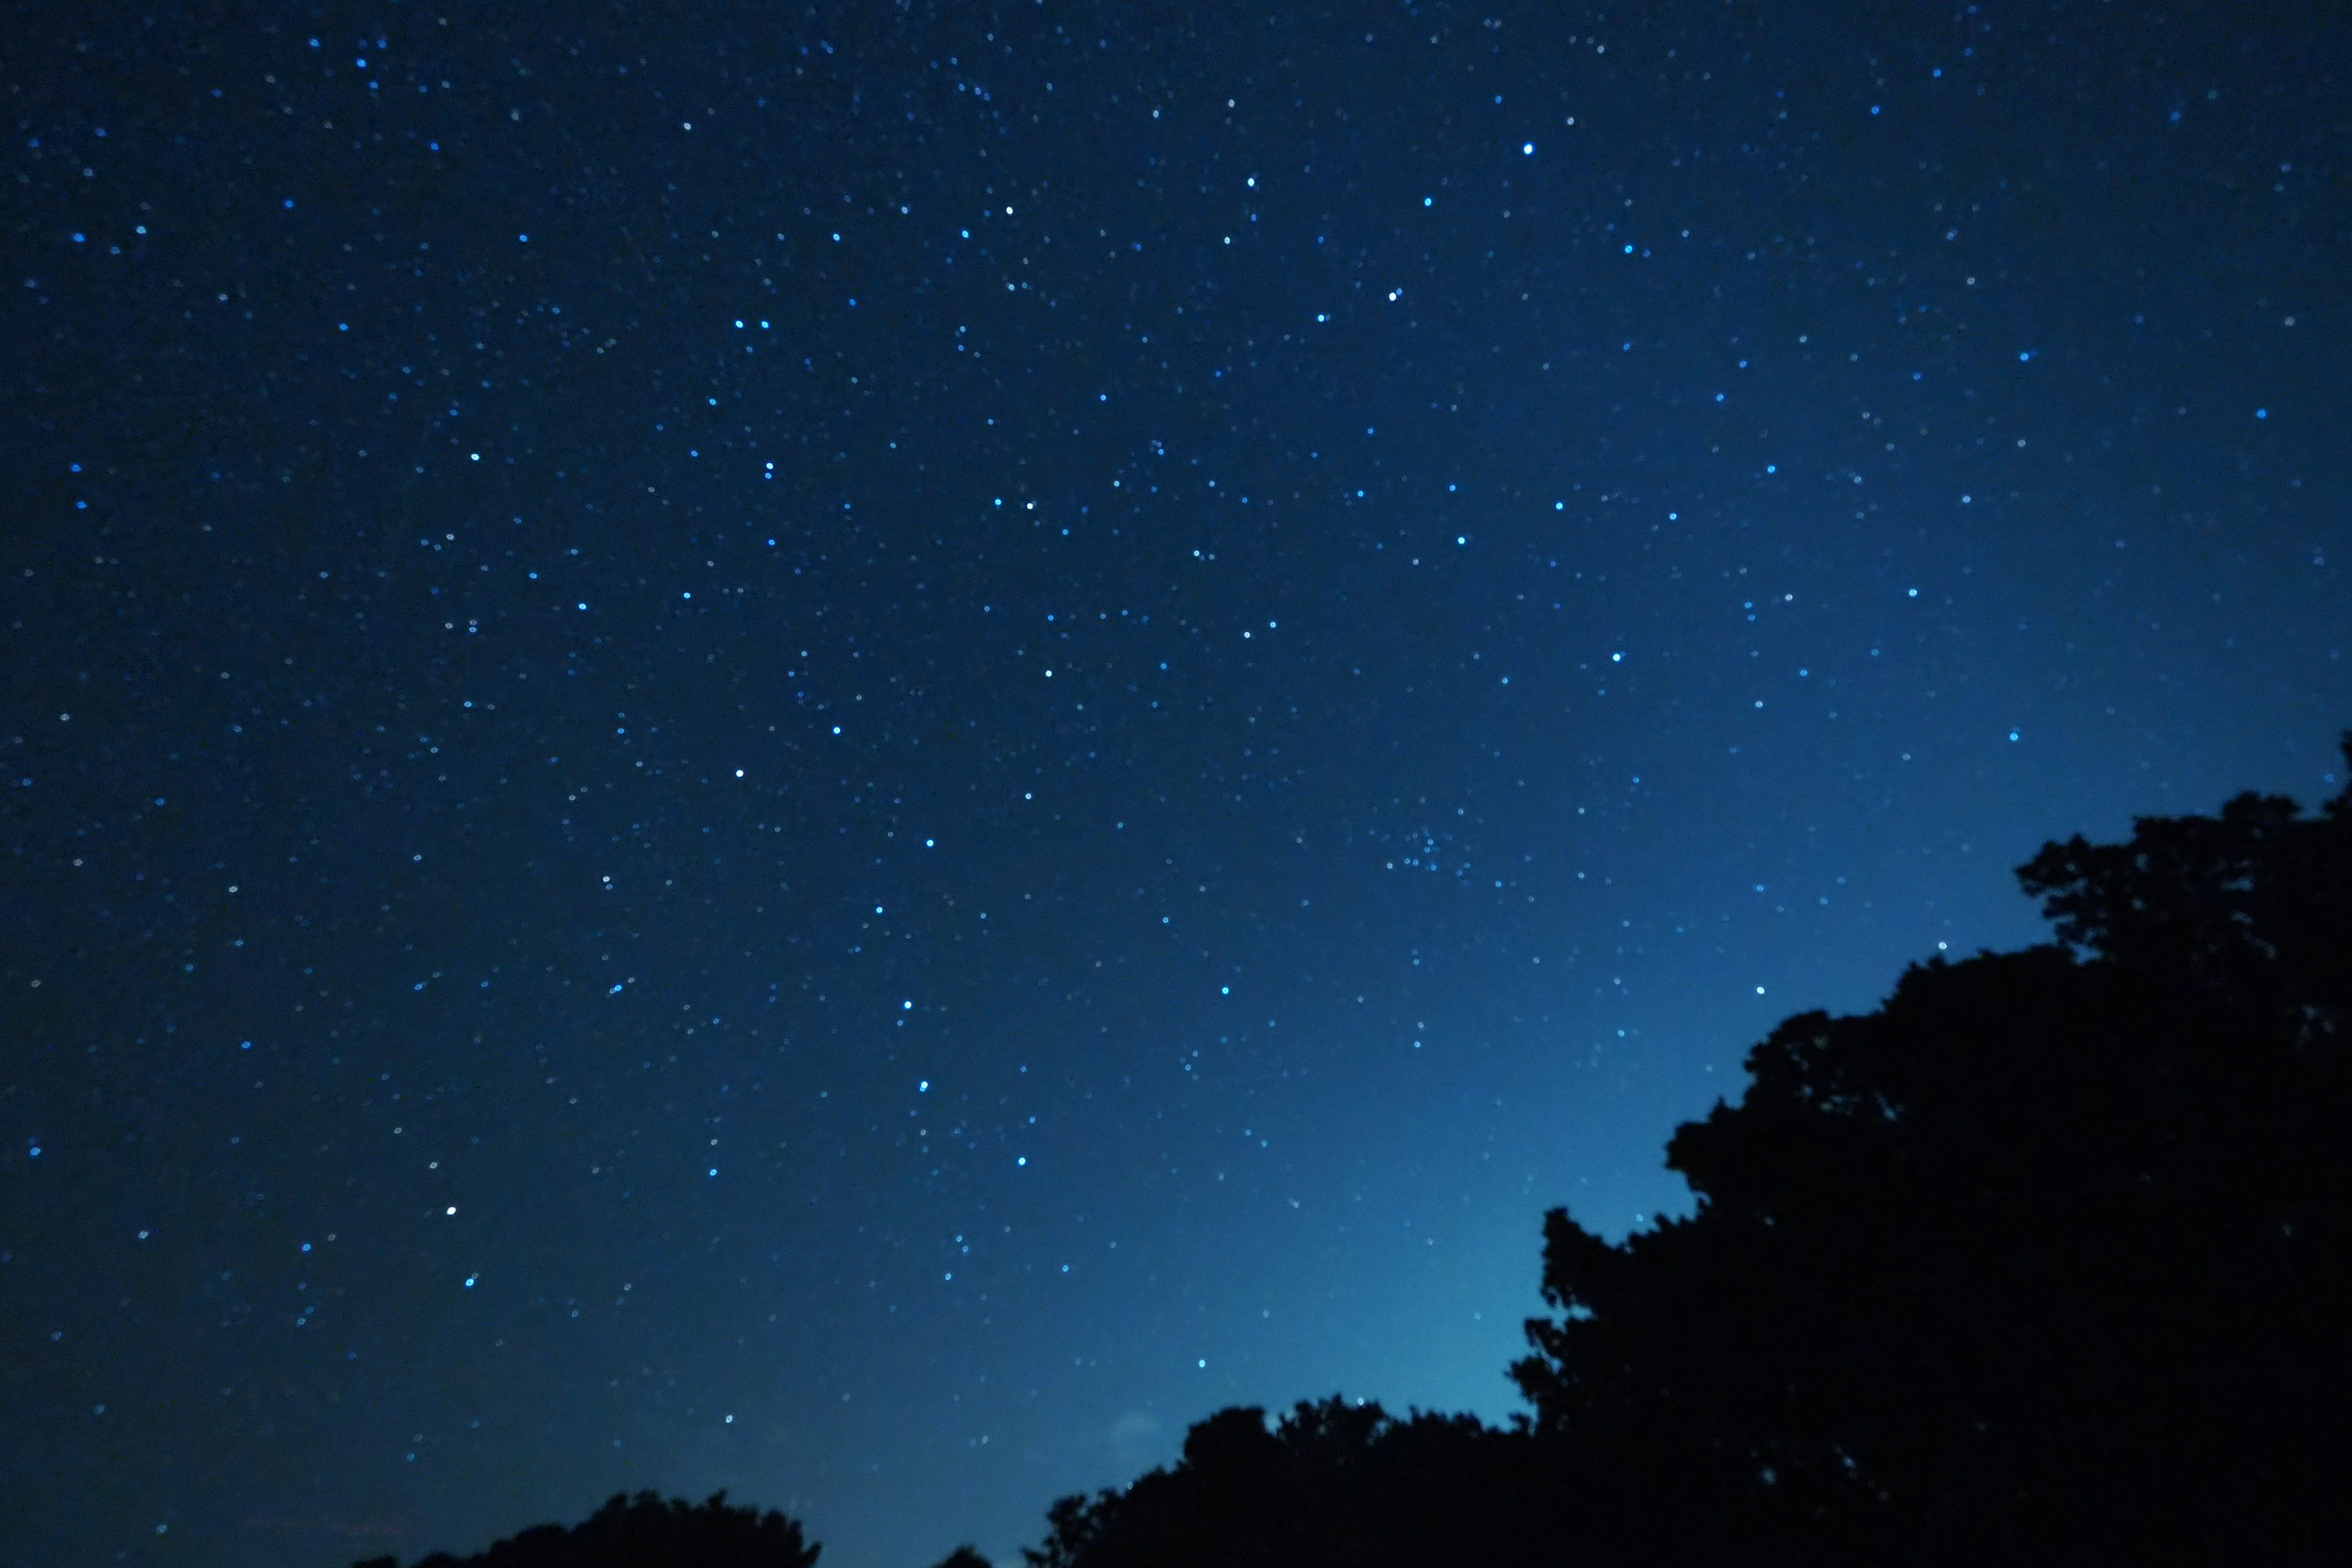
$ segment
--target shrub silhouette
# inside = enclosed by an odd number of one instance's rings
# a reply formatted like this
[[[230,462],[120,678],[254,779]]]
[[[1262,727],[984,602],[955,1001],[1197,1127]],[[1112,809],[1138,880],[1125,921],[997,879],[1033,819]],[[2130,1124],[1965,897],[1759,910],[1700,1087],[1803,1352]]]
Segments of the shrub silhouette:
[[[466,1558],[438,1552],[421,1560],[414,1568],[813,1568],[821,1548],[804,1542],[800,1524],[778,1512],[727,1505],[723,1490],[697,1506],[644,1490],[632,1498],[617,1494],[587,1521],[569,1529],[553,1523],[535,1526]],[[394,1558],[383,1557],[358,1564],[354,1568],[396,1568]]]

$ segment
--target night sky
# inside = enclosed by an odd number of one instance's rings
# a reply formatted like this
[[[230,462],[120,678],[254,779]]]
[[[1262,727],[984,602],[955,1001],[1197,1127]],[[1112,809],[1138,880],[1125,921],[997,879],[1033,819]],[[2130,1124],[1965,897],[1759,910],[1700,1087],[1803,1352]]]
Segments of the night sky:
[[[1346,1394],[1506,1418],[1550,1205],[1615,1237],[1688,1201],[1660,1159],[1672,1125],[1740,1090],[1744,1050],[1790,1011],[1867,1008],[1911,960],[2031,942],[2042,928],[2010,873],[2041,841],[2264,789],[2322,797],[2352,708],[2352,67],[2345,24],[2225,5],[1158,7],[1123,5],[460,5],[13,8],[0,26],[7,509],[0,531],[0,1560],[296,1568],[465,1549],[643,1486],[787,1509],[844,1568],[919,1568],[964,1538],[1004,1560],[1060,1494],[1130,1479],[1219,1405]]]

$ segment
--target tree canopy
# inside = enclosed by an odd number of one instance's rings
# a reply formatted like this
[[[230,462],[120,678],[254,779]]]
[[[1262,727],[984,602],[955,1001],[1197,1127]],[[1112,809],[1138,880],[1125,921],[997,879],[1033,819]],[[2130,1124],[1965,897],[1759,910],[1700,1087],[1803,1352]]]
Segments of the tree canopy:
[[[1790,1016],[1749,1052],[1745,1092],[1673,1133],[1665,1162],[1695,1192],[1695,1211],[1611,1244],[1557,1208],[1547,1216],[1541,1283],[1554,1314],[1528,1323],[1531,1353],[1511,1370],[1534,1413],[1508,1427],[1332,1398],[1299,1405],[1269,1427],[1262,1408],[1228,1408],[1192,1427],[1180,1459],[1120,1489],[1056,1501],[1028,1568],[1570,1568],[2224,1563],[2314,1564],[2352,1558],[2352,784],[2314,814],[2282,797],[2240,795],[2215,816],[2139,819],[2125,844],[2050,843],[2018,872],[2055,928],[2049,944],[1912,966],[1871,1013]],[[472,1558],[430,1557],[422,1568],[811,1568],[818,1551],[781,1514],[620,1497],[574,1530],[541,1525]],[[939,1568],[985,1568],[967,1546]]]
[[[1470,1416],[1416,1413],[1398,1420],[1375,1405],[1336,1398],[1298,1405],[1269,1430],[1259,1407],[1226,1408],[1190,1429],[1179,1463],[1143,1477],[1125,1489],[1063,1499],[1050,1511],[1045,1545],[1024,1553],[1031,1568],[1186,1568],[1206,1563],[1239,1568],[1345,1568],[1475,1560],[1496,1567],[1544,1561],[1542,1488],[1523,1435],[1491,1430]]]
[[[2241,795],[2214,817],[2140,819],[2125,845],[2050,844],[2019,872],[2058,928],[2054,944],[1913,968],[1871,1015],[1792,1016],[1750,1053],[1746,1096],[1675,1132],[1667,1160],[1699,1196],[1696,1214],[1610,1246],[1557,1210],[1547,1220],[1544,1289],[1559,1316],[1528,1325],[1534,1353],[1514,1370],[1540,1428],[1609,1479],[1613,1495],[1688,1500],[1648,1542],[1668,1558],[1732,1547],[1801,1561],[2308,1561],[2346,1545],[2343,1477],[2352,1475],[2351,1089],[2343,1034],[2352,974],[2352,789],[2311,816],[2282,798]]]
[[[645,1490],[633,1497],[616,1495],[585,1521],[568,1529],[556,1523],[535,1526],[464,1559],[441,1552],[421,1560],[414,1568],[813,1568],[821,1548],[803,1540],[801,1524],[778,1512],[729,1505],[722,1490],[698,1506]],[[385,1557],[357,1564],[354,1568],[395,1568],[394,1559]]]
[[[1513,1430],[1326,1401],[1267,1428],[1257,1409],[1227,1410],[1194,1427],[1181,1461],[1121,1490],[1057,1502],[1031,1568],[1173,1568],[1176,1563],[1793,1565],[2344,1561],[2352,1534],[2352,1073],[2344,1032],[2352,987],[2352,786],[2312,815],[2283,797],[2241,795],[2215,816],[2139,819],[2126,844],[2050,843],[2018,873],[2056,928],[2050,944],[1912,967],[1870,1014],[1789,1017],[1749,1053],[1744,1096],[1675,1131],[1666,1154],[1697,1197],[1695,1212],[1610,1244],[1557,1209],[1547,1217],[1542,1285],[1555,1315],[1528,1324],[1532,1353],[1512,1370],[1535,1415]]]

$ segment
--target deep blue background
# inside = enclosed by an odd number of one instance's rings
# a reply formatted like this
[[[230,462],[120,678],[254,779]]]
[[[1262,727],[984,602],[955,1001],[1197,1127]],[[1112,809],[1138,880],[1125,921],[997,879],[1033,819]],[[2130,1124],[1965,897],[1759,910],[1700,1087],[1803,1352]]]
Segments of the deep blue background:
[[[2189,5],[1556,7],[440,6],[327,8],[16,8],[5,21],[8,513],[0,527],[0,1559],[289,1566],[483,1543],[639,1485],[789,1507],[844,1568],[919,1567],[963,1538],[1004,1557],[1059,1493],[1129,1479],[1219,1405],[1347,1394],[1504,1416],[1550,1204],[1614,1236],[1686,1199],[1658,1163],[1670,1127],[1738,1089],[1741,1052],[1788,1011],[1868,1006],[1909,960],[2036,936],[2008,870],[2043,839],[2265,788],[2320,797],[2352,706],[2345,576],[2352,267],[2344,26]]]

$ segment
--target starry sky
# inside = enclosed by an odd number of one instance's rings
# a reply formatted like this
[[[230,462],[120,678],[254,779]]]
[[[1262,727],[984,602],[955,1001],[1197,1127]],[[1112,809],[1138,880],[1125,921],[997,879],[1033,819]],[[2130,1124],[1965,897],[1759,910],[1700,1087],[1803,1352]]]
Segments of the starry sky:
[[[1506,1418],[1549,1205],[1617,1236],[1688,1201],[1659,1162],[1671,1126],[1738,1090],[1743,1051],[1788,1012],[1868,1007],[1908,961],[2035,938],[2009,870],[2044,839],[2264,789],[2321,797],[2351,708],[2351,34],[2336,19],[2220,5],[984,5],[527,6],[382,0],[362,6],[16,7],[3,24],[8,508],[0,533],[0,1559],[278,1567],[465,1549],[640,1486],[789,1509],[842,1568],[918,1568],[967,1538],[1001,1559],[1039,1534],[1045,1503],[1171,1458],[1187,1424],[1220,1406],[1346,1394]]]

